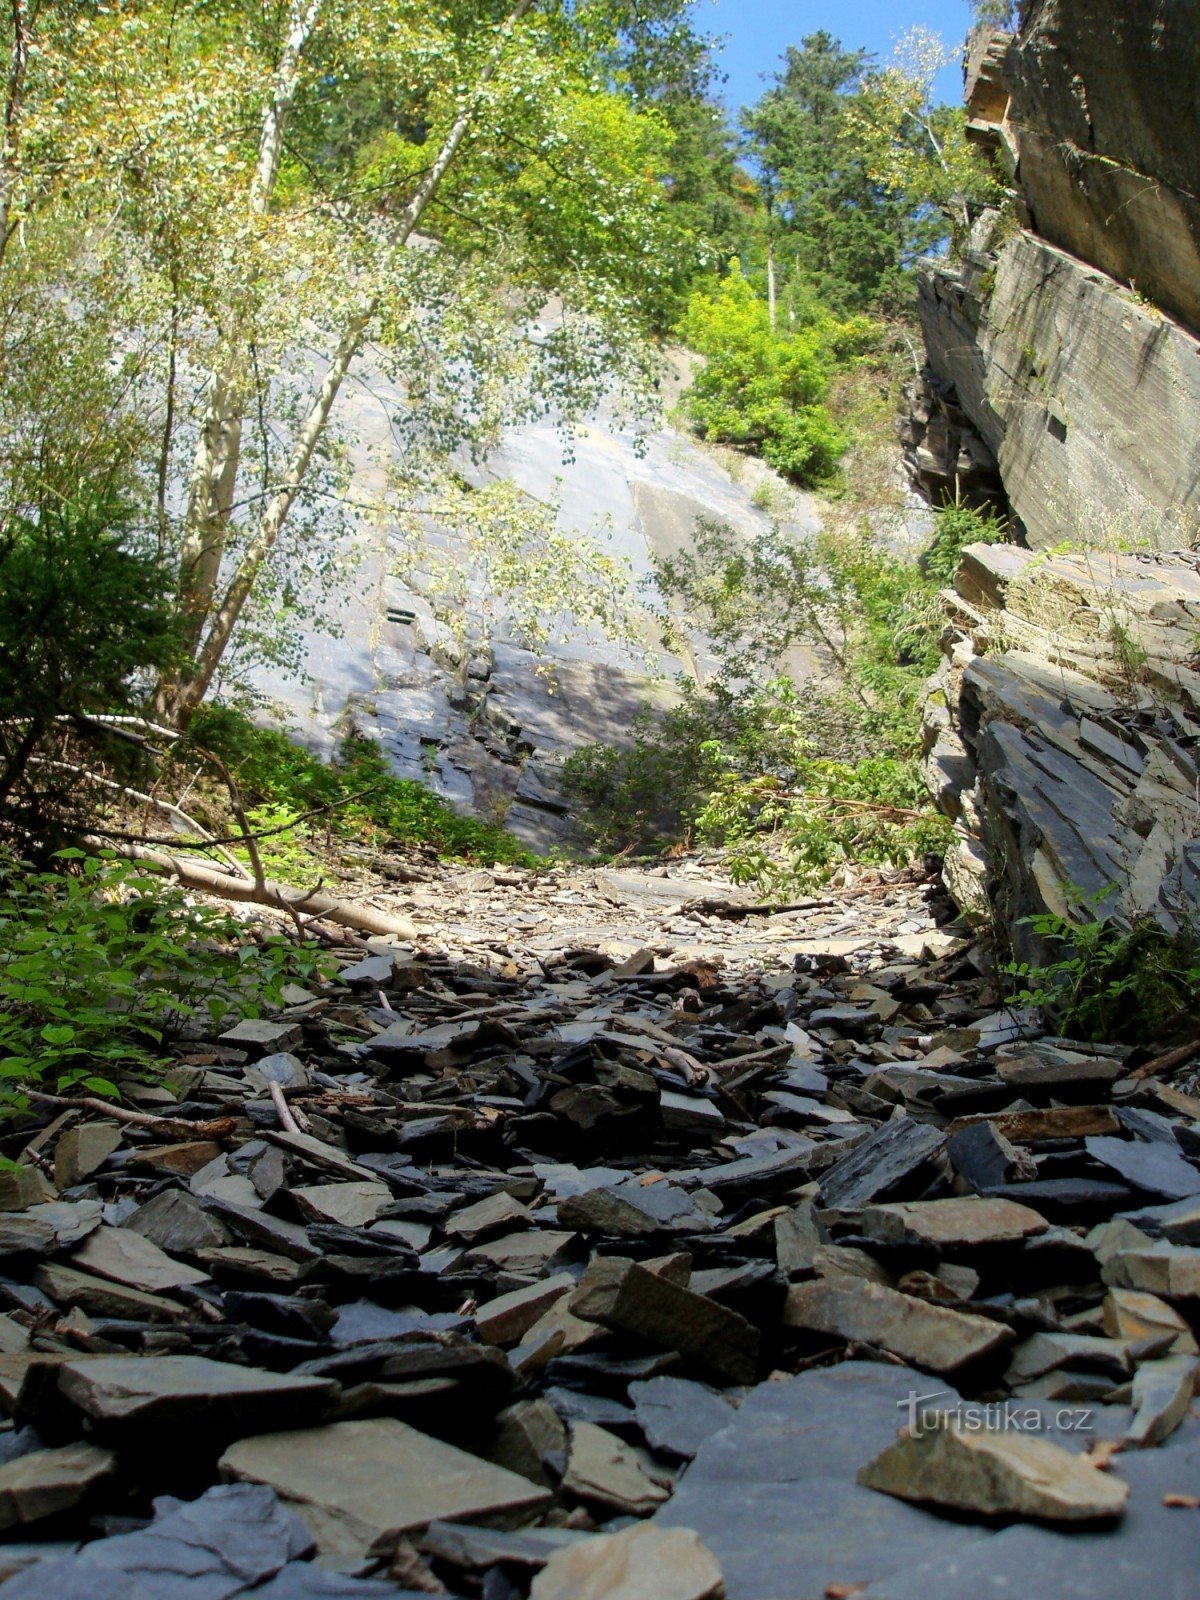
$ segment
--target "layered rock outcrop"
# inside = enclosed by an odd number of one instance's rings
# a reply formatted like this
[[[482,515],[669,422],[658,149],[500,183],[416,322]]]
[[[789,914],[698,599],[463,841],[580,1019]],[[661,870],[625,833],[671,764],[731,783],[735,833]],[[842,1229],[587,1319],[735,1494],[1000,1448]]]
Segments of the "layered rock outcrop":
[[[1085,552],[1044,557],[1006,544],[968,548],[950,602],[952,617],[943,667],[927,688],[924,714],[926,775],[941,807],[964,831],[946,864],[950,888],[963,906],[996,904],[1023,956],[1039,954],[1024,918],[1046,910],[1073,917],[1098,911],[1126,926],[1151,915],[1171,934],[1190,929],[1200,897],[1200,556]]]
[[[1019,546],[971,547],[950,597],[945,663],[926,696],[925,769],[940,806],[963,827],[947,873],[959,902],[997,908],[1023,954],[1040,955],[1024,917],[1040,911],[1112,917],[1127,925],[1151,915],[1172,933],[1194,926],[1200,905],[1200,559],[1194,554],[1200,523],[1200,24],[1200,9],[1140,0],[1031,0],[1017,35],[981,33],[970,42],[966,69],[969,133],[991,151],[1013,187],[1011,207],[981,216],[959,263],[932,267],[922,280],[920,308],[929,362],[924,393],[905,432],[910,469],[932,498],[987,498],[988,484],[972,466],[993,458],[1000,484],[991,497],[1009,511]]]
[[[971,135],[994,152],[1014,187],[1013,214],[983,216],[959,265],[932,267],[922,279],[920,309],[929,362],[926,393],[907,429],[909,469],[932,497],[972,491],[971,464],[992,456],[1016,524],[1034,548],[1071,538],[1094,543],[1099,523],[1162,545],[1200,514],[1200,471],[1196,447],[1200,394],[1200,105],[1195,86],[1200,60],[1200,12],[1145,0],[1046,0],[1028,7],[1019,35],[976,35],[966,63]]]

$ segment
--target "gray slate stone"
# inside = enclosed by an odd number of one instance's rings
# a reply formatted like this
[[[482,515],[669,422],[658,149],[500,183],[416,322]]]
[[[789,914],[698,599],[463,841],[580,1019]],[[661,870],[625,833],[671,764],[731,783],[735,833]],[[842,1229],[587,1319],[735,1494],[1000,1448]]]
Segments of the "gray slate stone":
[[[281,1571],[288,1563],[312,1550],[312,1539],[298,1518],[284,1508],[269,1489],[242,1484],[213,1488],[194,1502],[186,1503],[165,1497],[155,1502],[155,1521],[144,1530],[93,1542],[71,1558],[39,1564],[6,1583],[6,1600],[145,1600],[234,1600]]]
[[[937,1130],[907,1118],[894,1118],[883,1125],[825,1172],[821,1179],[821,1196],[825,1207],[841,1210],[855,1210],[872,1202],[897,1197],[908,1181],[914,1178],[943,1147],[946,1138]]]
[[[1177,1150],[1157,1141],[1128,1140],[1112,1137],[1092,1137],[1085,1141],[1088,1154],[1095,1160],[1141,1190],[1169,1201],[1184,1199],[1200,1193],[1200,1171]]]
[[[736,1408],[721,1393],[699,1382],[667,1376],[661,1376],[629,1385],[629,1395],[634,1405],[638,1422],[649,1446],[668,1455],[685,1459],[692,1459],[707,1438],[733,1420]]]
[[[730,1600],[823,1600],[829,1584],[871,1584],[887,1575],[943,1556],[953,1560],[986,1536],[978,1529],[943,1521],[919,1509],[868,1491],[854,1481],[858,1467],[890,1443],[907,1416],[908,1395],[936,1390],[943,1404],[954,1402],[954,1391],[905,1370],[856,1360],[788,1380],[761,1384],[748,1396],[731,1424],[706,1440],[668,1505],[655,1514],[655,1525],[692,1528],[721,1564]]]

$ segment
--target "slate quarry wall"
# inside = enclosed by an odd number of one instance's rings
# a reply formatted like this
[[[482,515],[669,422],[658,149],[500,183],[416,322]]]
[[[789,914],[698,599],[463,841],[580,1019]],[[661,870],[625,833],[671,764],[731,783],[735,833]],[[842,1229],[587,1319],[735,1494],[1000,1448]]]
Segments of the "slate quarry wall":
[[[961,261],[925,272],[919,302],[929,367],[904,433],[910,475],[931,498],[998,502],[1008,509],[1020,545],[970,548],[948,601],[945,659],[925,698],[925,771],[938,803],[963,829],[946,871],[959,903],[998,909],[1022,955],[1042,955],[1022,919],[1032,912],[1076,910],[1090,899],[1126,925],[1149,915],[1173,932],[1192,922],[1200,905],[1200,797],[1197,653],[1200,589],[1195,551],[1200,513],[1200,8],[1144,0],[1035,0],[1023,7],[1019,33],[978,32],[969,43],[965,74],[970,135],[994,155],[1012,187],[1012,206],[979,218]]]
[[[981,217],[960,265],[927,269],[920,286],[920,311],[928,358],[926,384],[905,434],[910,473],[934,499],[996,488],[992,463],[1015,519],[1033,548],[1094,535],[1098,523],[1147,530],[1200,517],[1200,199],[1200,100],[1195,87],[1200,58],[1200,12],[1193,6],[1142,0],[1046,0],[1026,7],[1021,32],[974,35],[966,61],[966,91],[971,137],[995,154],[1013,187],[1015,215]]]

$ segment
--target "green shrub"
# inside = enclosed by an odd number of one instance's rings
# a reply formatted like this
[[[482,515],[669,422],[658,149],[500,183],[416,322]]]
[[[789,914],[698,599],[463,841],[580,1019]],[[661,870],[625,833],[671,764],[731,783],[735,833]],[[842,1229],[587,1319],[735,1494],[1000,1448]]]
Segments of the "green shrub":
[[[996,514],[965,505],[950,503],[938,510],[935,516],[935,531],[931,542],[920,558],[922,570],[931,581],[941,585],[952,583],[960,565],[964,548],[973,543],[991,544],[1008,540],[1007,523]]]
[[[333,762],[325,762],[279,730],[258,727],[241,713],[229,707],[210,705],[201,709],[190,726],[189,737],[194,744],[221,756],[255,807],[285,808],[294,818],[323,807],[337,807],[308,824],[309,837],[339,837],[373,844],[426,845],[449,857],[533,866],[539,861],[501,827],[459,813],[423,784],[395,776],[378,744],[355,733],[344,739]],[[267,843],[277,858],[283,847],[278,837]]]
[[[769,893],[803,892],[824,882],[841,866],[899,867],[946,853],[952,832],[950,823],[930,807],[928,792],[917,763],[882,756],[850,763],[818,759],[797,762],[791,787],[769,778],[748,779],[728,773],[696,820],[701,836],[726,848],[728,869],[735,882],[755,882]]]
[[[123,498],[109,491],[81,490],[75,500],[43,504],[33,516],[9,515],[0,532],[0,799],[5,833],[44,843],[63,812],[76,813],[82,787],[78,766],[128,764],[132,750],[86,718],[130,707],[138,674],[166,667],[175,648],[175,630],[165,570],[156,557],[131,547],[132,512]],[[75,771],[51,764],[69,759]]]
[[[1010,962],[1003,971],[1016,983],[1012,1002],[1044,1009],[1065,1036],[1100,1042],[1153,1043],[1200,1002],[1200,966],[1194,937],[1172,937],[1151,917],[1139,919],[1127,930],[1100,914],[1100,902],[1115,890],[1115,885],[1086,908],[1090,920],[1075,921],[1054,913],[1039,914],[1024,920],[1038,938],[1063,953],[1044,966]]]
[[[875,343],[878,329],[864,317],[841,322],[819,314],[807,325],[781,332],[771,328],[768,309],[736,266],[712,290],[693,293],[679,328],[680,337],[706,360],[683,399],[682,410],[703,437],[753,450],[791,480],[808,485],[829,478],[848,442],[822,402],[830,375],[852,364]]]
[[[57,859],[60,872],[36,872],[10,855],[0,856],[0,1114],[24,1108],[19,1085],[49,1085],[55,1093],[77,1088],[114,1097],[120,1075],[147,1076],[165,1063],[164,1049],[189,1019],[198,1017],[217,1030],[233,1017],[257,1016],[263,1007],[279,1003],[284,985],[325,971],[317,946],[297,945],[282,937],[250,938],[244,925],[219,909],[191,904],[182,891],[129,864],[64,851]]]
[[[939,661],[942,621],[936,580],[916,565],[879,548],[862,527],[805,540],[791,540],[778,529],[748,541],[723,524],[700,520],[690,547],[658,565],[659,587],[675,608],[664,621],[677,627],[680,614],[705,630],[720,669],[705,691],[685,688],[684,706],[664,717],[640,721],[633,746],[623,752],[596,746],[567,762],[569,786],[589,835],[599,848],[644,847],[668,837],[663,821],[675,817],[675,836],[692,834],[725,848],[730,869],[739,879],[780,893],[810,888],[847,863],[890,868],[945,854],[953,830],[934,809],[920,769],[919,702],[926,680]],[[785,652],[800,642],[815,646],[834,670],[799,689],[783,671]],[[940,515],[933,564],[948,560],[951,543],[987,534],[986,518]]]

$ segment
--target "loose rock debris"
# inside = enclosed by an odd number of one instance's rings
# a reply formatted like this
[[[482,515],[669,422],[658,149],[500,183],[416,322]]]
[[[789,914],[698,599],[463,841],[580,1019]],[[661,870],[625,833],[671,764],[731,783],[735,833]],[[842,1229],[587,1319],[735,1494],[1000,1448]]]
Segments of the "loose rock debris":
[[[1193,1405],[1200,1365],[1200,1111],[1185,1055],[1169,1075],[1137,1072],[1148,1053],[1041,1037],[1034,1018],[1003,1008],[985,946],[935,923],[935,891],[912,878],[771,914],[682,865],[669,875],[565,873],[525,885],[474,872],[441,885],[440,926],[407,947],[372,940],[328,985],[291,993],[287,1010],[187,1045],[165,1088],[130,1085],[141,1121],[68,1106],[42,1107],[5,1136],[20,1169],[0,1173],[0,1581],[6,1598],[162,1600],[442,1594],[487,1600],[820,1600],[828,1594],[980,1596],[998,1574],[1030,1599],[1178,1591],[1199,1550],[1200,1426]]]

